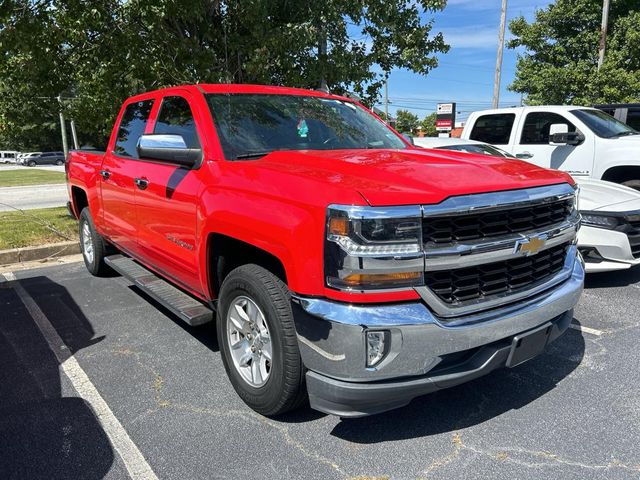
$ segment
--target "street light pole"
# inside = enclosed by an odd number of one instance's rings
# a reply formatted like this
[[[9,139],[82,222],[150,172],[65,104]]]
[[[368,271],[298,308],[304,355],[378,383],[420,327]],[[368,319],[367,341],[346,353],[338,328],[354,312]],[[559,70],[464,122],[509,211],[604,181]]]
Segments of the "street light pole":
[[[385,120],[388,124],[389,122],[389,117],[388,108],[389,104],[388,93],[388,75],[385,79],[384,90],[384,100],[385,116]]]
[[[604,61],[606,45],[606,40],[608,25],[608,17],[610,4],[610,0],[603,0],[602,19],[599,47],[599,55],[597,69],[599,71]]]
[[[60,118],[61,130],[63,149],[65,159],[67,158],[69,150],[67,140],[67,135],[64,115],[63,112],[63,107],[62,98],[60,94],[57,98],[60,106],[59,117]]]
[[[502,0],[501,15],[499,34],[498,46],[495,71],[492,104],[492,108],[498,108],[499,100],[501,77],[501,72],[503,57],[504,42],[506,25],[507,4],[507,0]]]

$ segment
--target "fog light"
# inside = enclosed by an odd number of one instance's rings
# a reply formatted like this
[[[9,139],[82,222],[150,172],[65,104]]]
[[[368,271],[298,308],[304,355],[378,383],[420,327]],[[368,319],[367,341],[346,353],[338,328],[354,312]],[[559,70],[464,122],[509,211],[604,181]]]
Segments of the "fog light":
[[[366,334],[367,358],[367,367],[372,367],[376,365],[385,357],[388,346],[388,331],[367,331]]]

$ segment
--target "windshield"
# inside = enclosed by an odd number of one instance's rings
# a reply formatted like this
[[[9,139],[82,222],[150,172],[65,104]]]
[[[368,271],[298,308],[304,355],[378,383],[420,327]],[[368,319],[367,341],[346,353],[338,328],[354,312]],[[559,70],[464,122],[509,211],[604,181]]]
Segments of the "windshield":
[[[516,158],[505,151],[490,145],[486,144],[463,144],[461,145],[457,144],[455,145],[449,145],[435,148],[449,150],[461,151],[469,153],[476,153],[500,157]]]
[[[611,138],[629,135],[635,135],[639,133],[636,130],[605,113],[599,110],[580,109],[570,111],[584,123],[597,135],[604,138]]]
[[[382,122],[355,104],[350,102],[327,98],[307,96],[256,94],[208,94],[207,99],[226,159],[232,160],[258,158],[276,150],[392,149],[406,149],[405,143]]]

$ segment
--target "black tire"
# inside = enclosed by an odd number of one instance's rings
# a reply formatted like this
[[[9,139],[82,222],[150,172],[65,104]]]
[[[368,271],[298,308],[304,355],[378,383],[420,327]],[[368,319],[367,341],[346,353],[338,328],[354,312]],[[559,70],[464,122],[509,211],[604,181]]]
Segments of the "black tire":
[[[622,182],[622,185],[638,190],[640,190],[640,180],[629,180]]]
[[[57,160],[56,163],[57,166],[60,166],[64,164],[65,163],[61,160]]]
[[[304,379],[304,369],[300,355],[290,302],[290,294],[286,285],[277,277],[267,270],[255,264],[248,264],[235,269],[226,277],[221,288],[217,311],[217,332],[225,370],[236,392],[247,405],[255,411],[266,416],[276,416],[297,408],[307,401],[307,396]],[[227,328],[228,317],[227,313],[232,302],[240,296],[249,297],[263,313],[268,327],[272,350],[272,357],[269,376],[263,386],[256,388],[245,381],[235,366],[231,356]]]
[[[29,167],[34,167],[38,164],[36,162],[32,160],[33,161],[29,161],[28,164]]]
[[[79,229],[80,247],[87,270],[94,276],[108,276],[112,271],[104,261],[104,259],[108,254],[108,245],[101,235],[97,233],[88,207],[85,207],[80,214],[79,223]],[[87,225],[93,252],[92,259],[85,250],[85,246],[84,242],[85,238],[85,225]]]

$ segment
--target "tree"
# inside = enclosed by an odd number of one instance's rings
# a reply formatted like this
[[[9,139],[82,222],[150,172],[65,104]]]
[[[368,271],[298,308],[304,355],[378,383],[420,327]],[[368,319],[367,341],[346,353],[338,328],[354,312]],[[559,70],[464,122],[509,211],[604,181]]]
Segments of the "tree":
[[[52,98],[62,93],[74,99],[64,103],[69,118],[75,118],[81,135],[95,145],[107,137],[118,108],[127,96],[147,90],[187,83],[225,82],[254,83],[317,88],[324,79],[331,91],[336,93],[355,92],[368,104],[374,104],[385,77],[394,68],[403,68],[425,75],[438,64],[434,54],[449,50],[441,34],[432,34],[432,20],[425,21],[423,14],[444,8],[445,0],[331,0],[323,2],[309,2],[305,0],[261,0],[232,2],[223,0],[106,0],[85,2],[77,0],[4,0],[0,9],[0,142],[11,142],[14,148],[34,144],[49,130],[55,134],[58,105]]]
[[[407,110],[396,110],[396,129],[401,133],[413,134],[419,123],[419,119],[418,116],[412,113]]]
[[[435,112],[428,115],[420,122],[420,126],[426,137],[433,137],[437,136],[436,125],[436,114]]]
[[[511,90],[525,94],[527,104],[583,104],[629,102],[640,101],[640,5],[637,0],[619,0],[612,2],[610,11],[605,62],[598,73],[597,67],[602,7],[602,0],[559,0],[536,13],[535,21],[528,23],[522,16],[510,21],[510,29],[515,38],[508,43],[509,48],[524,47],[525,52],[518,58],[516,80],[509,86]]]

